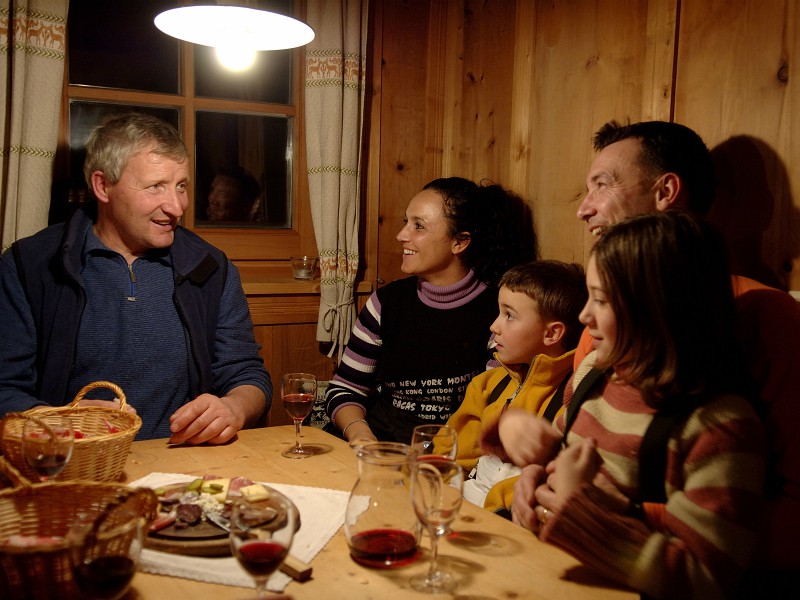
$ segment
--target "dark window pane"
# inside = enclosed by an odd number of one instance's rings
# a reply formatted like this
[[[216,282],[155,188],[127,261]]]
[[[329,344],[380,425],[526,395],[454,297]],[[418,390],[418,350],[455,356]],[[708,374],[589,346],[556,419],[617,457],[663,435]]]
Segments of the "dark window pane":
[[[284,104],[292,104],[291,89],[292,50],[268,51],[258,51],[255,62],[249,69],[239,72],[231,71],[222,66],[217,58],[215,49],[203,46],[195,46],[195,96],[200,97]]]
[[[263,116],[197,111],[196,116],[196,175],[195,226],[202,227],[290,228],[291,224],[289,201],[291,190],[291,171],[290,146],[292,119],[282,116]]]
[[[283,104],[292,104],[292,64],[293,50],[267,51],[257,52],[256,60],[253,66],[242,72],[230,71],[221,65],[213,48],[195,45],[194,49],[195,69],[195,95],[199,97],[214,98]],[[242,3],[243,6],[265,10],[289,16],[292,16],[292,0],[259,0],[251,3]]]
[[[116,0],[99,2],[95,0],[71,0],[69,4],[68,22],[69,58],[69,84],[175,94],[179,93],[179,41],[164,34],[156,28],[153,22],[154,17],[162,11],[176,6],[175,0]]]

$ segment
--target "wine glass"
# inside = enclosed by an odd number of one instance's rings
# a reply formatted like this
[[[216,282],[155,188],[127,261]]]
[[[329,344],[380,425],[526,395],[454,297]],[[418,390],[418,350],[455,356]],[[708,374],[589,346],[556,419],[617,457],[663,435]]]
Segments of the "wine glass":
[[[241,565],[254,580],[258,598],[265,598],[267,582],[270,576],[283,562],[289,551],[297,525],[299,514],[291,500],[271,489],[267,500],[252,501],[242,498],[234,500],[230,528],[230,540],[232,553]]]
[[[457,456],[457,432],[453,427],[443,424],[425,424],[416,426],[412,432],[411,449],[412,454],[419,460],[434,460],[438,457],[445,457],[454,461]],[[449,527],[443,534],[450,534]]]
[[[138,566],[144,541],[144,519],[139,515],[127,510],[123,510],[112,519],[99,523],[84,523],[77,526],[78,531],[83,534],[82,541],[74,547],[70,555],[73,579],[77,588],[85,597],[98,600],[118,600],[126,594]],[[119,525],[112,525],[112,521]]]
[[[62,472],[70,459],[73,451],[74,441],[74,433],[71,420],[66,417],[47,415],[40,416],[29,416],[23,424],[22,445],[22,450],[26,463],[36,474],[41,482],[45,482],[54,478]]]
[[[431,560],[428,572],[411,578],[410,582],[412,589],[429,593],[445,593],[455,588],[457,584],[454,575],[438,567],[438,540],[444,535],[455,518],[461,505],[463,489],[463,470],[452,458],[431,454],[417,457],[412,467],[411,492],[413,504],[417,517],[430,534],[431,546]]]
[[[413,429],[411,444],[412,452],[418,458],[427,459],[424,457],[444,457],[454,460],[457,455],[457,433],[454,428],[443,424],[426,424],[417,426]]]
[[[317,382],[315,375],[307,373],[288,373],[283,375],[281,385],[281,394],[286,411],[293,420],[295,425],[295,445],[282,452],[283,456],[291,458],[306,458],[317,453],[312,447],[303,447],[300,440],[300,433],[302,422],[309,414],[316,398]]]

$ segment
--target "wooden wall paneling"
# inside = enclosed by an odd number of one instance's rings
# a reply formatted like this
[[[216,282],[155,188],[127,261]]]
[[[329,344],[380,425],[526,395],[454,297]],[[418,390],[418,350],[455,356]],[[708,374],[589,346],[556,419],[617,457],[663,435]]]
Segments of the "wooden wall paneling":
[[[252,319],[255,325],[267,324],[271,325],[280,324],[316,323],[318,318],[319,304],[319,295],[286,295],[252,296],[247,297]]]
[[[378,241],[379,237],[380,199],[381,129],[382,72],[383,38],[383,1],[373,0],[369,8],[370,33],[368,40],[369,62],[367,66],[367,87],[364,131],[365,147],[363,155],[366,159],[362,167],[362,182],[359,231],[363,233],[364,247],[360,247],[361,263],[365,264],[364,279],[373,284],[373,289],[377,288],[379,253]]]
[[[320,380],[328,380],[332,377],[334,369],[334,360],[328,357],[316,339],[316,334],[319,300],[318,295],[308,295],[278,295],[266,296],[250,295],[248,299],[256,340],[262,346],[261,355],[273,382],[273,402],[267,421],[267,425],[292,424],[291,420],[286,413],[280,397],[280,378],[285,373],[293,371],[313,372]]]
[[[532,206],[543,257],[584,262],[593,241],[574,214],[585,189],[585,173],[594,155],[590,137],[599,126],[611,119],[669,118],[671,108],[677,0],[634,1],[602,0],[511,1],[447,0],[442,2],[377,0],[383,18],[380,31],[382,71],[375,81],[380,90],[379,121],[373,115],[371,136],[380,135],[379,165],[370,164],[370,172],[378,171],[378,196],[369,200],[378,204],[377,266],[379,279],[387,282],[400,277],[400,248],[395,239],[407,201],[431,177],[457,175],[479,179],[487,176],[524,197]]]
[[[525,0],[517,0],[516,11],[512,68],[513,75],[510,96],[511,126],[508,159],[509,165],[506,186],[524,198],[532,205],[531,199],[527,198],[534,173],[531,167],[531,157],[533,138],[535,134],[533,127],[534,123],[533,115],[537,112],[536,96],[534,86],[534,78],[536,43],[536,4]]]
[[[800,139],[800,97],[791,84],[800,73],[792,58],[800,48],[798,4],[790,0],[709,0],[705,2],[681,3],[675,110],[675,119],[693,128],[701,134],[718,162],[719,193],[709,218],[722,229],[729,243],[734,268],[737,272],[780,287],[800,290],[800,199],[793,197],[792,189],[800,189],[800,148],[792,141]]]
[[[649,24],[668,22],[671,4],[663,1],[647,2],[600,0],[592,3],[575,0],[564,0],[553,2],[537,2],[536,23],[536,48],[534,69],[535,111],[531,116],[534,130],[529,168],[532,174],[530,196],[543,257],[585,263],[593,240],[575,214],[585,190],[585,174],[594,156],[590,138],[601,125],[611,119],[636,121],[642,119],[644,91],[655,84],[650,78],[671,68],[672,60],[664,53],[647,55],[648,39],[656,34],[648,29]],[[658,70],[652,65],[657,56],[664,63]],[[652,13],[658,10],[665,12],[663,19],[656,19]]]
[[[515,2],[483,2],[479,0],[469,0],[465,3],[463,57],[463,93],[460,129],[454,138],[459,158],[454,174],[478,181],[485,178],[508,187],[509,171],[509,151],[511,144],[511,94],[514,74]]]
[[[533,98],[530,117],[533,134],[528,167],[531,174],[529,191],[542,257],[583,263],[584,228],[574,215],[584,190],[585,174],[592,155],[590,138],[594,125],[594,97],[597,91],[597,45],[594,32],[596,16],[593,11],[579,11],[574,3],[562,2],[544,4],[538,1],[535,19],[536,30],[534,64]]]
[[[464,0],[445,2],[446,12],[444,27],[445,47],[442,63],[433,65],[442,81],[443,105],[444,109],[442,117],[441,138],[442,155],[440,172],[431,175],[445,177],[459,175],[459,157],[461,150],[457,133],[463,102],[463,91],[465,79],[463,69],[464,28],[465,10]]]
[[[407,202],[425,185],[426,135],[426,96],[429,18],[431,7],[430,0],[405,0],[401,2],[378,0],[382,2],[383,18],[381,33],[382,37],[380,117],[380,165],[372,165],[379,170],[380,196],[376,200],[379,204],[378,231],[378,283],[392,281],[404,276],[400,270],[402,250],[395,238],[401,228]]]
[[[256,341],[261,347],[259,353],[264,361],[264,364],[272,380],[273,393],[272,405],[262,424],[267,426],[271,425],[272,411],[277,410],[276,406],[280,401],[280,396],[279,379],[276,375],[280,366],[280,355],[275,355],[273,348],[272,335],[273,331],[273,327],[254,324],[254,336]]]
[[[426,79],[424,87],[424,152],[422,170],[422,185],[440,176],[442,172],[443,134],[444,122],[446,118],[444,101],[445,73],[449,69],[446,61],[447,43],[447,8],[445,4],[433,2],[430,6],[427,46],[428,53],[426,59]]]
[[[273,401],[269,416],[268,425],[292,424],[293,422],[284,409],[280,393],[280,379],[284,373],[299,371],[314,373],[320,380],[329,380],[333,374],[333,361],[319,350],[319,343],[315,340],[316,324],[300,324],[265,326],[255,326],[257,339],[262,345],[262,355],[273,382]]]
[[[668,121],[672,120],[674,93],[674,65],[676,58],[677,16],[677,0],[649,0],[647,12],[647,40],[643,67],[645,84],[642,89],[642,111],[641,120],[659,120]]]

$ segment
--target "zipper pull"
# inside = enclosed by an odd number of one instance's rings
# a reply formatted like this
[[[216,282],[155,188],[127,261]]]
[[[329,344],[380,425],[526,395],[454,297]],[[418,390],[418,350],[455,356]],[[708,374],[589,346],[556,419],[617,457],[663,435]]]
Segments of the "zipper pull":
[[[126,298],[127,301],[134,302],[136,301],[135,292],[135,288],[136,278],[134,273],[132,269],[132,265],[126,263],[128,267],[130,277],[130,281],[129,294]]]
[[[507,399],[506,400],[502,410],[501,409],[501,413],[504,412],[513,401],[516,397],[522,388],[523,384],[524,383],[519,383],[516,389],[511,396]]]

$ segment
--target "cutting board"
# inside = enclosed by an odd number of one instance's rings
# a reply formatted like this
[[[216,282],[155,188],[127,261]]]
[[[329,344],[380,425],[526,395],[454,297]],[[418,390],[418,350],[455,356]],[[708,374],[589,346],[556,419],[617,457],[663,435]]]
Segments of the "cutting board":
[[[207,557],[230,556],[231,552],[228,532],[210,521],[202,520],[196,525],[180,528],[170,525],[156,532],[149,533],[145,541],[145,547],[160,551],[193,556],[203,556]],[[188,482],[163,486],[164,492],[182,492],[190,484]],[[294,506],[296,526],[297,531],[300,527],[300,514]],[[271,494],[279,494],[276,490],[266,487]],[[280,508],[276,503],[275,508]]]
[[[226,531],[210,521],[202,520],[197,524],[183,528],[179,528],[172,524],[156,532],[150,532],[145,541],[145,547],[160,551],[193,556],[227,556],[231,555],[229,539]],[[163,486],[164,490],[169,492],[185,490],[189,482]]]

